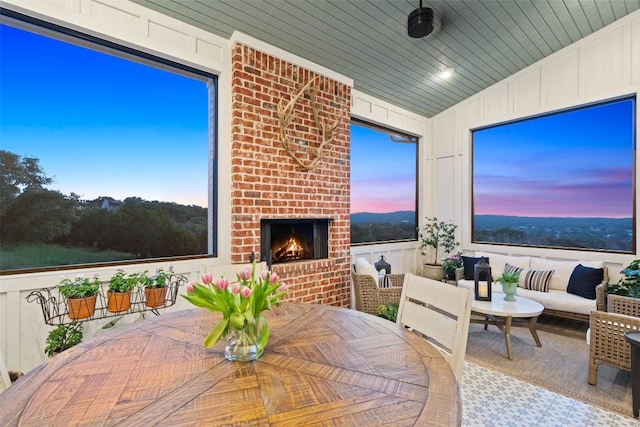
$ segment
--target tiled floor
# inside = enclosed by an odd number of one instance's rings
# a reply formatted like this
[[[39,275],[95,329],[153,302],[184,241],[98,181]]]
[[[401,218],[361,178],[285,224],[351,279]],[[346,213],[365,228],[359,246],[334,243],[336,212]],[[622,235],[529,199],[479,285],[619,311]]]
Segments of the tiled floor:
[[[513,378],[465,361],[462,385],[463,409],[462,427],[487,427],[491,426],[502,427],[514,426],[521,427],[550,427],[554,426],[571,427],[613,426],[620,427],[640,427],[640,420],[624,416],[598,408]]]

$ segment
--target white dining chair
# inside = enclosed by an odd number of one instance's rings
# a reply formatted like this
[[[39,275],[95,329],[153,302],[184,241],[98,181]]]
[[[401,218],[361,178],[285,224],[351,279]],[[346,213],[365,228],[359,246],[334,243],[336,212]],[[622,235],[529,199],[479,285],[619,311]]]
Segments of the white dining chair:
[[[450,285],[445,283],[411,274],[406,273],[398,312],[397,323],[421,334],[430,343],[438,349],[449,363],[457,378],[460,382],[462,376],[470,319],[472,295],[471,290]]]

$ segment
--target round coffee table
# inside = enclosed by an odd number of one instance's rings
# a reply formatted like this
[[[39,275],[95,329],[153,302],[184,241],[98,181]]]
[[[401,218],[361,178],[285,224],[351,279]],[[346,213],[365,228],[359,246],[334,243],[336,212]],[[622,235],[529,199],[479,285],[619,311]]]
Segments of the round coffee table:
[[[511,327],[528,327],[538,347],[542,346],[535,328],[538,316],[541,314],[544,308],[540,303],[521,297],[516,297],[516,301],[505,301],[502,296],[495,294],[497,298],[490,301],[482,301],[472,300],[472,314],[471,323],[479,323],[485,325],[485,331],[489,324],[494,325],[502,331],[505,337],[508,359],[512,361]]]

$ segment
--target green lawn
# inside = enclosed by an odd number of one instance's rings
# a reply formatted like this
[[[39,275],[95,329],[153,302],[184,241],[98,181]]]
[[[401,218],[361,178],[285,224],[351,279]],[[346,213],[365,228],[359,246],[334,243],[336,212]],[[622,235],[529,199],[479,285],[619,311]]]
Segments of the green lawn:
[[[0,270],[45,267],[60,265],[83,264],[132,259],[131,254],[114,251],[102,251],[95,249],[82,248],[51,244],[32,243],[14,245],[2,245],[0,248]]]

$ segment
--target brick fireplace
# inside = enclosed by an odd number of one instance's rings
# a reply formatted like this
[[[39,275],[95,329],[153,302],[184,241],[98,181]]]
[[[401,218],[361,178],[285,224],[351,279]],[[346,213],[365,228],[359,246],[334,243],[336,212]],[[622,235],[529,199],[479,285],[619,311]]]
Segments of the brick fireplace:
[[[249,252],[254,251],[262,259],[267,260],[268,253],[261,253],[261,225],[267,219],[277,224],[295,220],[324,222],[327,226],[326,257],[288,259],[292,262],[274,263],[272,267],[291,288],[287,299],[299,301],[345,306],[350,306],[350,155],[349,146],[350,90],[349,86],[242,44],[235,44],[232,53],[232,263],[246,262]],[[326,123],[339,121],[316,166],[309,170],[304,168],[284,149],[278,118],[277,105],[285,106],[312,78],[311,90],[304,93],[293,106],[293,118],[285,129],[292,153],[307,165],[313,158],[322,136],[313,113]]]

